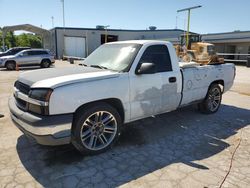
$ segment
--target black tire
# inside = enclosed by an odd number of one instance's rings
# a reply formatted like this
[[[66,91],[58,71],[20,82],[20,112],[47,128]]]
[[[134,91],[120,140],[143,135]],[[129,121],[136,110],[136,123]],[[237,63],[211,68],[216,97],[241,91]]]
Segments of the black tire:
[[[7,69],[8,70],[15,70],[16,68],[16,62],[14,61],[7,61],[5,65],[5,66]]]
[[[115,108],[108,104],[103,102],[99,102],[85,107],[79,110],[75,115],[75,119],[73,123],[72,130],[72,144],[83,154],[93,155],[96,154],[101,153],[112,147],[119,137],[122,123],[121,117]]]
[[[42,59],[41,65],[40,63],[41,68],[49,68],[51,64],[51,61],[48,59],[44,59],[43,61]]]
[[[222,94],[221,87],[217,84],[212,84],[209,88],[208,92],[205,99],[200,103],[198,105],[199,110],[203,113],[210,114],[217,112],[220,106],[222,98]]]

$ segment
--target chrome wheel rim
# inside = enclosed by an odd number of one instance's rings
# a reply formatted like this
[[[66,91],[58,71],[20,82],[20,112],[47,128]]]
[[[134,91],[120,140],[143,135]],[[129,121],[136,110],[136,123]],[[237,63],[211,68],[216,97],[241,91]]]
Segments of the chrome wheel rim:
[[[81,135],[80,133],[82,143],[87,149],[94,150],[100,150],[110,145],[111,143],[114,139],[117,132],[117,122],[115,118],[110,112],[104,111],[99,111],[90,115],[84,122],[81,128]]]
[[[46,69],[49,65],[49,62],[45,61],[44,60],[43,65]]]
[[[214,88],[209,92],[208,99],[208,107],[210,110],[211,111],[216,111],[220,105],[221,99],[221,94],[219,88]]]
[[[7,69],[15,69],[15,65],[13,63],[9,63],[8,65],[7,63]]]

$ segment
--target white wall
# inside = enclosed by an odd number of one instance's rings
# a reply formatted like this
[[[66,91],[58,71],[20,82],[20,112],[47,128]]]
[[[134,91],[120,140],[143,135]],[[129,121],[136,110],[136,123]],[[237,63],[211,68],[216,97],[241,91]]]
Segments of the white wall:
[[[88,55],[98,47],[101,45],[101,34],[105,35],[106,34],[105,30],[93,30],[77,29],[71,28],[73,29],[66,29],[58,28],[56,29],[57,49],[57,54],[59,58],[62,58],[63,52],[64,40],[64,36],[81,37],[85,37],[86,39],[86,54]],[[169,40],[172,42],[178,41],[178,36],[184,32],[180,30],[171,30],[141,31],[131,31],[113,30],[109,30],[107,35],[118,35],[118,41],[129,40],[151,39],[164,39]]]

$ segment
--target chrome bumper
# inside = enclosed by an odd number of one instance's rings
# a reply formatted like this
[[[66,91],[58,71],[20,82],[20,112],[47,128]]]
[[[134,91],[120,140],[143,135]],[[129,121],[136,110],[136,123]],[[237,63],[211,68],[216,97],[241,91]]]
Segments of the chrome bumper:
[[[35,115],[28,112],[25,112],[19,109],[16,105],[14,97],[9,98],[9,106],[11,117],[13,121],[20,130],[25,134],[34,138],[39,144],[46,145],[61,145],[70,143],[71,137],[71,129],[73,117],[73,114],[55,115],[47,116]]]

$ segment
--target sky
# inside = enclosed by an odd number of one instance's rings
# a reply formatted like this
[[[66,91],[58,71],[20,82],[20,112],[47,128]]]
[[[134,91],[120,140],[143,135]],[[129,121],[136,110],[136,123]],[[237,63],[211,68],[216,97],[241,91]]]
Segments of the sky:
[[[64,0],[65,4],[65,27],[76,27],[95,28],[96,25],[110,25],[109,29],[145,29],[151,26],[155,26],[159,29],[175,29],[173,28],[183,29],[187,22],[187,12],[177,13],[178,9],[199,5],[202,5],[202,8],[191,10],[190,29],[191,31],[204,34],[208,33],[229,32],[237,30],[250,30],[250,0],[164,0]],[[54,18],[54,27],[63,27],[62,0],[0,0],[0,27],[27,23],[48,29],[53,28],[52,19],[52,15]]]

